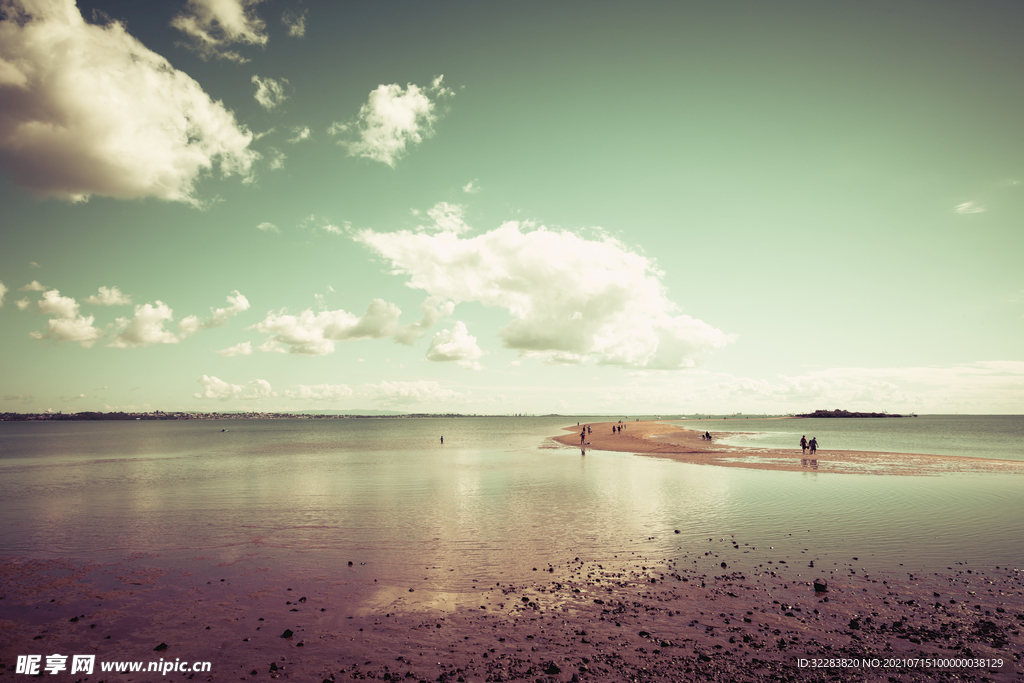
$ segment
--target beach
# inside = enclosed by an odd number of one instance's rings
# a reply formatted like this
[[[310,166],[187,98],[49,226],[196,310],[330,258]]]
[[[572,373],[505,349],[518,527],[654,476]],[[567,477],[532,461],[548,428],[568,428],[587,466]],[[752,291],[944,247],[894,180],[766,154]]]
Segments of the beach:
[[[815,456],[800,451],[798,444],[790,450],[716,445],[716,440],[732,436],[732,432],[715,432],[710,442],[702,439],[700,421],[693,420],[688,428],[654,421],[590,423],[591,431],[581,444],[579,430],[586,425],[564,428],[569,434],[557,436],[556,441],[568,446],[581,446],[588,449],[631,453],[668,459],[694,464],[767,470],[794,471],[814,470],[823,472],[912,476],[948,473],[972,473],[991,472],[1024,474],[1024,463],[999,459],[946,455],[819,449]],[[612,431],[619,426],[624,428],[620,431]]]
[[[477,585],[474,590],[456,593],[431,590],[431,575],[448,571],[448,567],[424,567],[424,579],[357,589],[348,574],[373,575],[375,568],[354,563],[317,573],[275,571],[251,560],[199,571],[152,569],[158,558],[136,558],[119,563],[84,566],[54,560],[5,565],[0,576],[0,675],[20,680],[15,670],[17,655],[93,654],[98,662],[210,662],[209,673],[170,673],[171,679],[335,681],[357,679],[428,681],[877,681],[1015,681],[1020,677],[1024,594],[1020,572],[1010,568],[974,569],[961,565],[928,574],[867,572],[854,557],[823,557],[812,552],[786,556],[744,538],[708,538],[702,545],[663,559],[644,554],[645,539],[610,561],[566,556],[562,562],[540,565],[529,577]],[[153,673],[97,673],[72,680],[151,681],[166,678]]]
[[[322,423],[238,421],[227,434],[214,424],[8,425],[0,493],[6,515],[0,531],[0,676],[20,681],[19,663],[34,655],[46,679],[74,681],[382,680],[468,682],[509,681],[1017,681],[1022,673],[1024,598],[1017,523],[1020,500],[1012,463],[978,471],[931,468],[928,476],[875,477],[854,470],[833,478],[800,466],[800,452],[779,454],[792,463],[730,462],[738,450],[701,442],[700,433],[657,422],[629,422],[613,436],[610,423],[593,423],[585,457],[577,446],[579,429],[555,418]],[[92,675],[42,669],[52,655],[96,657]]]

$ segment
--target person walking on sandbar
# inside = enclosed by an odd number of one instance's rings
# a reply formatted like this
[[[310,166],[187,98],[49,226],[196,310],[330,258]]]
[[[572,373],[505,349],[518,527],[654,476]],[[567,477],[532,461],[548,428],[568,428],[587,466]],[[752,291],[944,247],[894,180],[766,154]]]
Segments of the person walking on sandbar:
[[[808,447],[807,440],[805,435],[803,435],[800,440],[800,445],[804,454],[806,454],[806,452]]]
[[[810,454],[815,456],[817,448],[818,444],[817,445],[816,437],[812,437],[809,443]]]

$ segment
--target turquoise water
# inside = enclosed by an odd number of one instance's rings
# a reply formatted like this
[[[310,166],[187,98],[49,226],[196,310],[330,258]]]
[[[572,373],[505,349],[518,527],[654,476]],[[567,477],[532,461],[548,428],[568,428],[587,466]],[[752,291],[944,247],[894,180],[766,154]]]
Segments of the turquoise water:
[[[936,477],[893,477],[747,470],[685,464],[656,458],[563,447],[549,439],[576,418],[427,418],[417,419],[54,423],[0,423],[0,556],[67,557],[104,561],[146,552],[161,564],[222,563],[248,558],[265,565],[291,569],[367,563],[382,580],[401,580],[434,566],[450,568],[446,587],[455,591],[475,580],[531,575],[532,568],[578,556],[598,560],[641,550],[651,556],[672,557],[711,538],[731,535],[754,546],[840,558],[858,557],[862,565],[891,569],[906,561],[942,568],[959,561],[980,565],[1024,566],[1024,547],[1019,542],[1020,519],[1024,517],[1024,477],[1008,474],[943,475]],[[817,433],[827,449],[833,438]]]
[[[730,435],[715,439],[718,443],[732,446],[798,450],[801,436],[818,438],[819,450],[854,450],[980,457],[1024,461],[1024,416],[925,415],[911,418],[857,418],[835,419],[808,418],[788,419],[716,419],[677,421],[672,423],[685,428],[716,433],[724,432]]]

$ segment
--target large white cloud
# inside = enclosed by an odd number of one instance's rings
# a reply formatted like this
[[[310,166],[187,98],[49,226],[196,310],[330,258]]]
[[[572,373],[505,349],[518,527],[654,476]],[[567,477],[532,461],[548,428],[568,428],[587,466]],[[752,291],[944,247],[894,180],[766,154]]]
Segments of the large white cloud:
[[[587,361],[633,367],[675,368],[692,367],[700,353],[723,346],[733,338],[708,324],[679,312],[679,306],[669,299],[661,280],[663,275],[651,260],[630,250],[615,238],[586,239],[569,231],[551,230],[509,222],[496,229],[471,238],[462,238],[452,229],[435,234],[407,231],[380,233],[370,230],[359,231],[354,238],[390,261],[393,273],[410,277],[407,285],[455,302],[477,301],[487,306],[506,308],[513,318],[499,333],[506,347],[518,350],[521,355],[541,357],[553,362],[576,363]]]
[[[439,117],[436,100],[452,96],[452,91],[442,85],[443,76],[438,76],[429,87],[424,88],[410,83],[404,90],[399,84],[381,85],[370,93],[368,102],[362,106],[356,120],[348,123],[336,122],[327,130],[330,134],[343,136],[338,144],[347,148],[349,155],[371,159],[392,166],[407,152],[407,148],[418,144],[435,133],[433,127]]]
[[[479,359],[483,356],[483,352],[478,345],[476,337],[469,334],[466,325],[461,321],[457,321],[451,330],[443,330],[435,334],[426,355],[426,359],[437,362],[457,362],[460,366],[471,369],[481,369]]]
[[[196,380],[203,386],[203,391],[194,393],[194,398],[201,399],[213,399],[225,401],[232,399],[258,400],[277,395],[267,381],[260,379],[252,380],[244,386],[229,383],[214,376],[209,376],[204,374]]]
[[[243,63],[249,61],[236,52],[225,48],[230,45],[241,44],[264,46],[268,41],[264,22],[252,12],[251,8],[261,0],[188,0],[186,11],[175,17],[171,24],[175,28],[179,29],[192,39],[191,45],[204,59],[213,56]]]
[[[429,328],[434,325],[440,316],[451,312],[453,305],[430,297],[421,307],[425,315],[419,322],[403,326],[398,323],[401,312],[397,306],[379,299],[373,299],[362,317],[340,309],[315,313],[309,308],[297,315],[270,312],[263,321],[250,328],[271,336],[259,349],[266,351],[274,350],[304,355],[325,355],[335,351],[335,342],[392,337],[398,342],[408,345],[424,335]]]
[[[252,136],[221,103],[212,101],[198,83],[128,34],[121,23],[114,21],[104,26],[86,23],[72,0],[3,0],[5,18],[0,24],[0,157],[13,182],[40,196],[83,202],[93,194],[123,199],[153,197],[196,204],[195,182],[218,164],[223,175],[238,174],[248,177],[258,154],[248,148]]]

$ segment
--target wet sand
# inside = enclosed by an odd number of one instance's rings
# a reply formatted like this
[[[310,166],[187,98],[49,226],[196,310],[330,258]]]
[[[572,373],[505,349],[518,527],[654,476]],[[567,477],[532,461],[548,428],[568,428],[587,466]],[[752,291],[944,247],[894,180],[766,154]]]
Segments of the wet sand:
[[[701,439],[702,431],[695,431],[664,423],[649,422],[623,422],[623,431],[613,433],[612,429],[618,422],[588,423],[593,431],[586,437],[582,447],[588,450],[626,452],[675,460],[695,464],[770,470],[803,471],[815,470],[824,472],[891,475],[936,475],[944,473],[976,473],[991,472],[1024,474],[1024,462],[956,456],[855,451],[818,450],[812,464],[809,452],[803,455],[799,449],[786,450],[724,446],[716,443],[716,439],[726,438],[735,433],[715,432],[711,443]],[[580,447],[580,426],[564,427],[569,434],[554,437],[555,441],[568,446]],[[701,429],[699,421],[693,421],[693,429]]]
[[[210,674],[100,673],[55,678],[80,681],[239,680],[339,681],[357,679],[458,682],[511,681],[895,681],[1017,681],[1023,672],[1024,583],[1018,570],[952,564],[941,573],[868,573],[854,558],[820,556],[809,550],[790,556],[745,539],[729,537],[692,542],[669,557],[650,557],[644,551],[654,539],[636,540],[616,557],[601,559],[566,556],[515,579],[450,591],[439,589],[451,567],[427,567],[402,585],[376,586],[373,567],[358,562],[311,572],[274,570],[255,558],[195,571],[159,569],[159,557],[139,557],[112,564],[83,566],[64,561],[4,561],[0,575],[0,676],[22,680],[14,671],[17,655],[95,654],[98,661],[211,661]],[[826,582],[826,591],[816,590],[814,580]]]

